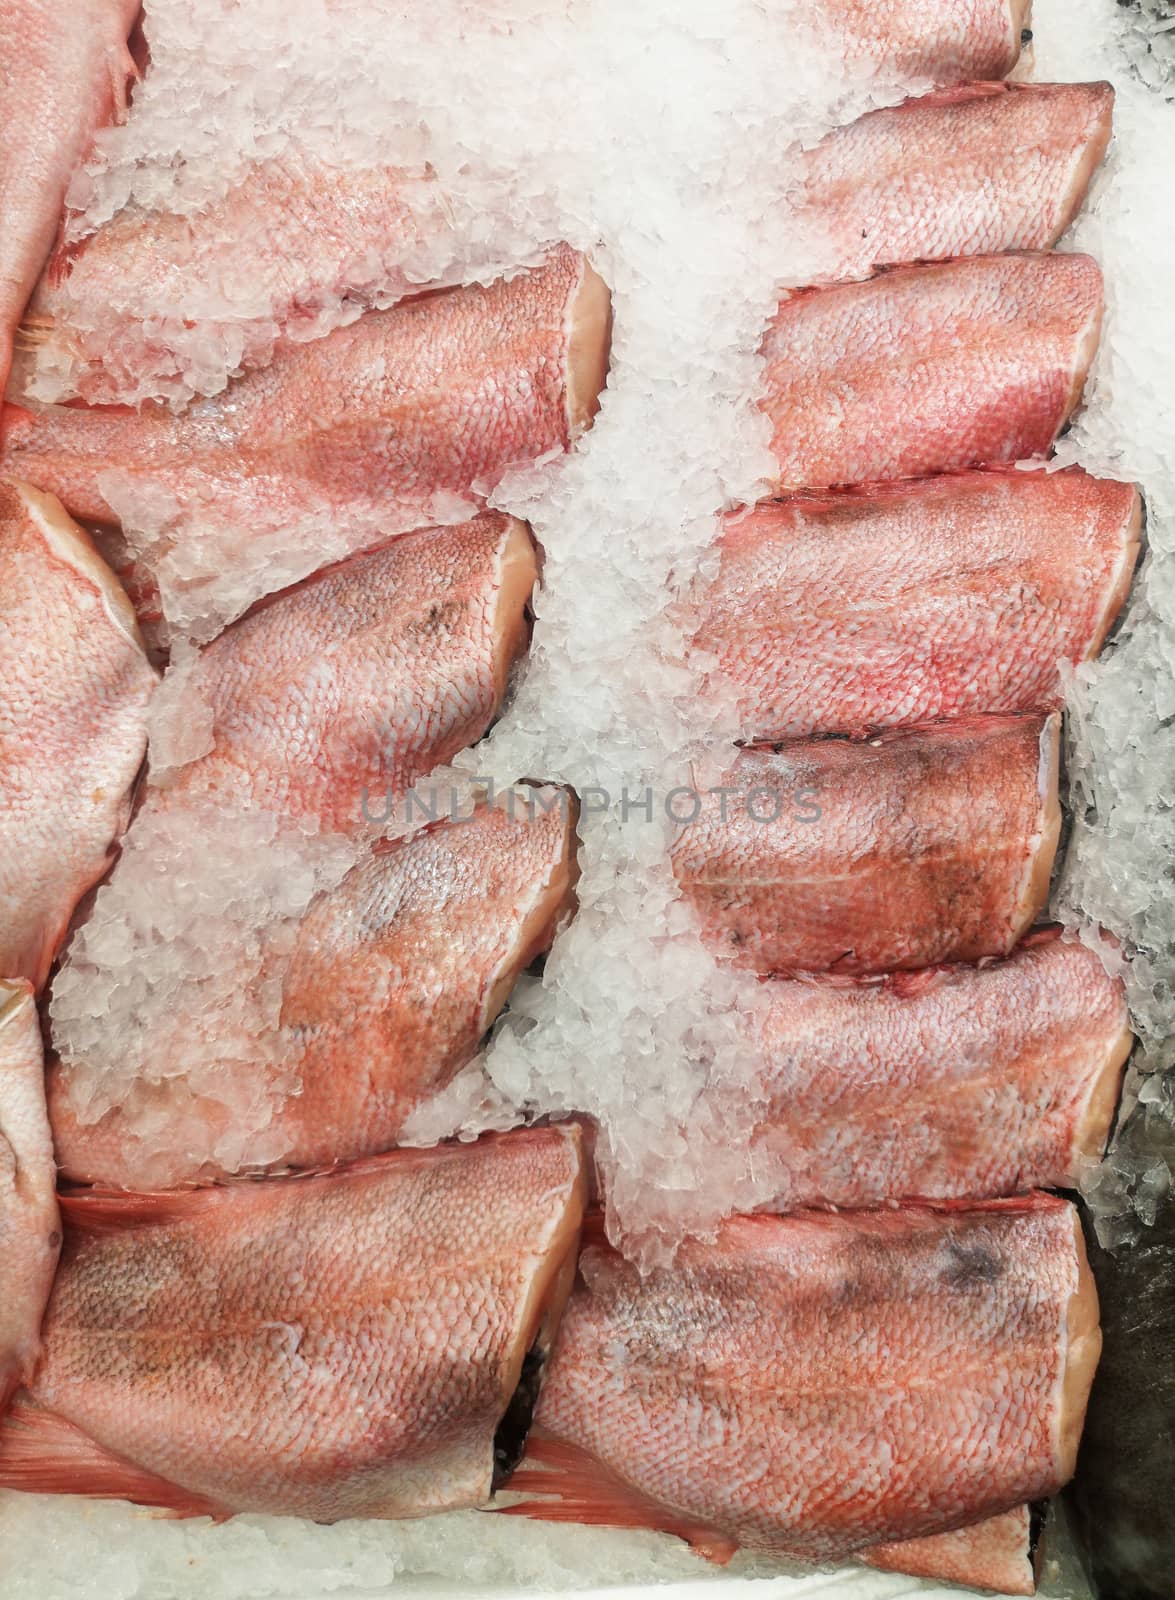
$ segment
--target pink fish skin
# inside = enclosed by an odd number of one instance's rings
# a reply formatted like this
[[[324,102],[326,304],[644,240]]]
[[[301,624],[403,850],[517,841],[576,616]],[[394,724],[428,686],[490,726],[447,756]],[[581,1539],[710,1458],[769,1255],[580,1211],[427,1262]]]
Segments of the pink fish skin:
[[[904,1199],[984,1199],[1036,1187],[1074,1188],[1084,1168],[1103,1155],[1133,1039],[1123,988],[1093,951],[1050,930],[1030,937],[1004,960],[904,973],[882,980],[783,980],[773,983],[761,1041],[768,1064],[763,1090],[769,1104],[759,1134],[761,1147],[782,1163],[788,1179],[771,1210],[813,1205],[868,1206]]]
[[[590,1229],[522,1468],[510,1485],[528,1498],[509,1511],[539,1518],[653,1527],[680,1534],[719,1560],[741,1546],[810,1561],[840,1561],[897,1540],[925,1539],[1001,1515],[1057,1490],[1072,1474],[1100,1340],[1097,1301],[1075,1207],[1053,1196],[1036,1195],[970,1207],[730,1219],[712,1243],[686,1242],[673,1265],[643,1278]]]
[[[963,85],[872,112],[830,135],[805,156],[801,196],[807,218],[828,229],[837,249],[834,278],[865,277],[876,267],[912,261],[1050,248],[1070,225],[1105,154],[1112,131],[1114,92],[1110,83],[1010,85],[986,82]]]
[[[0,1418],[16,1386],[31,1380],[41,1350],[40,1327],[58,1259],[61,1237],[56,1191],[56,1171],[45,1100],[41,1029],[32,986],[26,981],[0,980],[0,1276],[5,1292],[0,1309]]]
[[[177,416],[162,408],[7,408],[0,426],[0,466],[56,493],[75,515],[101,523],[118,520],[101,489],[102,474],[113,468],[142,488],[173,497],[179,514],[272,528],[313,511],[341,516],[359,507],[392,533],[436,519],[438,498],[488,493],[510,466],[566,449],[594,417],[607,368],[610,329],[609,292],[581,255],[560,247],[545,266],[496,283],[425,295],[367,315],[317,341],[284,345],[271,364]]]
[[[6,65],[0,88],[0,124],[5,129],[0,174],[0,395],[7,386],[14,334],[56,237],[69,182],[88,152],[97,128],[126,116],[129,81],[138,74],[127,41],[141,9],[141,0],[4,0],[0,5],[0,57]]]
[[[952,1532],[922,1539],[875,1546],[860,1556],[866,1564],[877,1568],[1009,1595],[1035,1595],[1036,1585],[1033,1558],[1032,1516],[1029,1506],[1023,1506]]]
[[[145,753],[147,710],[157,679],[147,660],[129,601],[89,540],[51,497],[22,484],[0,482],[0,549],[5,581],[4,628],[0,632],[0,676],[6,688],[0,704],[0,790],[4,798],[0,860],[0,973],[44,986],[79,900],[105,875],[129,816],[131,791]]]
[[[257,807],[285,817],[312,818],[323,828],[349,834],[365,832],[364,805],[377,821],[419,778],[480,739],[501,707],[511,668],[528,644],[526,613],[537,578],[536,554],[527,525],[498,512],[486,512],[465,523],[413,533],[351,558],[264,602],[205,648],[187,679],[174,715],[182,721],[210,718],[208,753],[165,775],[151,801],[175,805],[197,799],[231,810]]]
[[[995,79],[1004,77],[1018,64],[1023,36],[1029,29],[1032,0],[817,0],[811,8],[811,20],[852,70],[871,69],[915,79],[924,78],[947,84],[969,79]]]
[[[94,405],[220,392],[225,374],[268,364],[279,338],[313,339],[377,300],[383,305],[421,290],[404,268],[419,254],[422,266],[430,264],[452,230],[445,198],[434,177],[385,166],[355,168],[329,166],[305,151],[259,162],[225,196],[190,215],[128,207],[68,251],[56,272],[41,280],[25,332],[39,349],[39,375],[53,371],[60,400],[79,397]],[[218,286],[205,304],[201,286]],[[234,303],[232,285],[242,286]]]
[[[933,474],[1044,455],[1079,403],[1100,333],[1103,304],[1101,270],[1087,255],[1024,253],[900,266],[861,282],[798,292],[784,299],[764,338],[765,394],[761,404],[773,429],[772,449],[777,461],[776,490],[814,489]]]
[[[1059,717],[978,717],[890,731],[862,742],[819,738],[742,751],[721,785],[703,794],[697,820],[683,825],[672,850],[679,886],[699,917],[704,938],[719,953],[764,975],[832,971],[849,976],[1007,955],[1044,907],[1060,829],[1058,800]]]
[[[374,852],[312,903],[295,932],[292,955],[280,940],[260,983],[278,986],[282,1003],[276,1037],[241,1037],[242,1023],[204,1015],[170,1015],[161,1053],[176,1030],[207,1037],[203,1060],[223,1060],[223,1072],[258,1080],[258,1099],[270,1079],[297,1071],[296,1091],[274,1095],[271,1117],[246,1138],[225,1103],[194,1092],[181,1074],[163,1074],[160,1083],[135,1082],[133,1098],[95,1120],[86,1110],[93,1069],[86,1060],[61,1062],[49,1074],[50,1112],[60,1167],[74,1179],[136,1190],[224,1176],[223,1141],[228,1133],[241,1157],[227,1172],[321,1166],[383,1151],[394,1145],[410,1112],[439,1090],[473,1057],[523,969],[550,945],[563,919],[575,908],[577,805],[564,790],[536,789],[478,807],[458,821],[445,820]]]
[[[1139,551],[1142,504],[1136,488],[1071,469],[1053,473],[991,470],[770,502],[724,518],[718,573],[695,600],[702,619],[694,646],[718,658],[713,677],[738,688],[743,735],[764,740],[918,723],[934,719],[1058,707],[1062,698],[1059,665],[1095,657],[1127,596]]]
[[[471,1145],[398,1152],[327,1175],[235,1185],[171,1195],[110,1196],[97,1191],[65,1198],[67,1241],[45,1322],[45,1354],[31,1386],[0,1429],[0,1483],[21,1489],[118,1497],[191,1515],[257,1512],[330,1522],[351,1517],[401,1518],[484,1504],[515,1460],[528,1423],[534,1377],[550,1349],[573,1273],[586,1185],[576,1129],[552,1128],[489,1137]]]

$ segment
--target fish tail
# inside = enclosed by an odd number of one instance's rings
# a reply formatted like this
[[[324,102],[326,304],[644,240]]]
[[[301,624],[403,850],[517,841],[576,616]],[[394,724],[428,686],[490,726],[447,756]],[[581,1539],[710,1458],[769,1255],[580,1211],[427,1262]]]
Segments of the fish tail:
[[[570,1443],[532,1432],[522,1464],[507,1484],[508,1492],[543,1498],[525,1500],[498,1508],[501,1514],[525,1516],[532,1519],[654,1531],[682,1538],[699,1555],[717,1565],[726,1565],[737,1551],[737,1544],[715,1529],[703,1526],[644,1496],[588,1452]]]
[[[140,1505],[153,1506],[177,1516],[209,1516],[222,1521],[228,1514],[225,1508],[199,1494],[172,1483],[105,1448],[69,1420],[41,1406],[26,1395],[18,1394],[0,1429],[0,1487],[35,1493],[58,1493],[127,1500]]]

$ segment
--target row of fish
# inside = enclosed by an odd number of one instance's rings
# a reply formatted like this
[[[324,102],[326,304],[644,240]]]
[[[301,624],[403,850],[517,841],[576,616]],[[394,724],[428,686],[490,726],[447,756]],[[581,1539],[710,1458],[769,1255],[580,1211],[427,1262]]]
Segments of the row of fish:
[[[847,1558],[1031,1592],[1029,1507],[1070,1477],[1099,1346],[1097,1302],[1072,1206],[1026,1189],[1069,1182],[1105,1141],[1131,1036],[1121,991],[1095,952],[1049,931],[1035,933],[1058,840],[1059,665],[1097,652],[1127,591],[1140,537],[1138,495],[1080,474],[1000,470],[1047,450],[1078,402],[1101,319],[1101,278],[1087,258],[1047,253],[1075,209],[1110,136],[1106,88],[980,84],[872,114],[811,153],[806,201],[844,232],[837,282],[786,293],[762,347],[781,500],[726,518],[717,579],[693,596],[698,668],[733,685],[752,742],[678,842],[673,862],[708,940],[772,982],[763,1039],[774,1099],[759,1132],[794,1176],[779,1208],[911,1202],[892,1210],[738,1218],[645,1282],[606,1244],[595,1212],[574,1275],[589,1182],[578,1128],[529,1129],[430,1151],[391,1151],[407,1115],[470,1059],[513,984],[574,907],[576,804],[568,791],[536,788],[385,843],[367,811],[370,795],[396,798],[486,731],[526,645],[537,559],[527,528],[495,512],[421,530],[445,496],[482,497],[511,465],[570,448],[594,416],[608,363],[608,292],[580,255],[558,246],[541,268],[372,310],[317,340],[242,346],[250,371],[185,411],[9,406],[0,429],[0,542],[16,580],[1,780],[6,794],[0,1124],[9,1148],[0,1249],[18,1289],[0,1322],[0,1393],[23,1385],[0,1432],[0,1483],[122,1497],[190,1513],[402,1516],[481,1503],[508,1483],[514,1514],[661,1527],[721,1560],[739,1545],[811,1561]],[[127,823],[155,681],[125,597],[71,517],[109,524],[112,471],[165,491],[197,527],[210,508],[241,527],[313,503],[334,514],[360,503],[406,532],[263,602],[168,678],[170,725],[199,729],[198,748],[152,764],[122,856],[96,900],[55,982],[49,1100],[57,1157],[68,1176],[106,1186],[64,1196],[57,1216],[35,997]],[[154,839],[208,854],[252,814],[348,843],[355,861],[288,926],[252,929],[261,987],[281,998],[265,1029],[165,1003],[137,1047],[160,1067],[110,1105],[110,1071],[129,1040],[113,1026],[104,1052],[69,1053],[93,970],[119,968],[118,896],[145,898],[183,922],[183,879]],[[69,347],[77,394],[101,401],[168,393],[185,348],[144,311],[185,268],[204,259],[198,224],[124,215],[59,263],[38,296],[37,338]],[[845,52],[946,83],[1011,70],[1026,20],[1021,3],[883,5],[827,0],[817,9]],[[252,1151],[174,1066],[191,1041],[198,1054],[260,1077],[297,1065]],[[127,318],[112,366],[70,333],[70,301],[89,293]],[[130,21],[107,5],[87,42],[120,82]],[[298,245],[311,278],[363,301],[377,287]],[[383,248],[405,175],[384,173],[364,214]],[[164,1193],[156,1187],[279,1167],[332,1171]],[[902,181],[927,148],[942,148],[940,192]],[[65,176],[78,153],[49,129]]]

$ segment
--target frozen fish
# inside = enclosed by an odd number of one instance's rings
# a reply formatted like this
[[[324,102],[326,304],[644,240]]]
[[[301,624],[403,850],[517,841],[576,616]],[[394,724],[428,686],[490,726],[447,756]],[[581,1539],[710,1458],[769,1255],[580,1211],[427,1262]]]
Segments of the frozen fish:
[[[44,1355],[27,1394],[19,1397],[0,1433],[0,1483],[12,1488],[121,1498],[190,1515],[259,1512],[329,1521],[355,1517],[398,1518],[484,1504],[516,1460],[574,1268],[585,1185],[576,1129],[558,1128],[487,1137],[475,1145],[392,1153],[332,1174],[159,1195],[78,1194],[65,1199],[66,1243],[46,1318]]]
[[[0,870],[0,976],[29,979],[38,990],[44,985],[79,900],[106,872],[129,815],[131,790],[147,747],[147,708],[156,684],[128,599],[87,538],[52,497],[21,484],[0,482],[0,546],[5,580],[4,627],[0,634],[0,677],[5,685],[0,707],[0,793],[3,797],[3,849]]]
[[[898,1199],[979,1199],[1039,1187],[1072,1188],[1103,1152],[1118,1101],[1124,1066],[1133,1042],[1123,986],[1093,950],[1050,929],[1031,935],[1006,959],[892,975],[880,980],[840,979],[780,980],[772,984],[761,1031],[767,1068],[761,1090],[768,1102],[758,1139],[786,1174],[775,1210],[809,1205],[870,1206]]]
[[[832,49],[851,68],[863,67],[911,78],[928,78],[945,84],[964,79],[995,79],[1004,77],[1016,66],[1023,44],[1030,40],[1031,0],[818,0],[811,8],[811,23],[822,31]]]
[[[313,510],[340,518],[359,509],[393,533],[434,520],[451,521],[453,500],[488,494],[510,466],[567,449],[595,415],[607,368],[610,330],[609,293],[583,257],[560,247],[543,267],[480,286],[427,294],[369,314],[311,343],[285,342],[270,364],[177,415],[155,404],[141,408],[8,407],[0,424],[0,468],[56,493],[73,514],[99,523],[119,520],[104,491],[104,474],[170,501],[178,519],[236,521],[245,540],[251,527],[272,529]]]
[[[1111,136],[1114,94],[1110,83],[1017,85],[983,82],[959,86],[872,112],[831,134],[805,156],[799,197],[804,218],[827,231],[835,249],[834,278],[864,277],[875,267],[917,260],[938,260],[1017,249],[1042,250],[1052,246],[1073,220]]]
[[[159,1020],[158,1056],[150,1062],[152,1077],[134,1079],[123,1102],[101,1115],[91,1110],[105,1091],[102,1066],[87,1059],[62,1061],[50,1075],[50,1110],[59,1162],[70,1177],[133,1189],[210,1177],[225,1169],[219,1152],[227,1141],[236,1155],[230,1170],[318,1166],[386,1150],[395,1143],[407,1116],[468,1062],[507,1000],[520,971],[549,946],[561,920],[572,909],[576,867],[576,800],[566,789],[512,790],[457,821],[444,820],[372,853],[312,903],[288,946],[284,928],[272,930],[272,950],[256,987],[280,991],[278,1026],[250,1039],[239,1020],[201,1012],[199,985],[190,991],[191,1016],[172,1003]],[[177,1039],[197,1041],[201,1069],[221,1059],[225,1099],[192,1087],[176,1066]],[[273,1080],[269,1114],[252,1133],[233,1123],[232,1100],[247,1079],[256,1079],[259,1100]]]
[[[1140,548],[1141,501],[1135,487],[1070,469],[1058,472],[987,471],[769,502],[724,518],[718,574],[698,592],[696,648],[715,657],[714,677],[738,688],[743,734],[761,740],[910,724],[933,719],[1057,707],[1061,698],[1060,667],[1096,656],[1126,597]]]
[[[589,1232],[523,1465],[510,1487],[528,1497],[509,1511],[547,1519],[651,1527],[677,1534],[720,1561],[742,1546],[811,1561],[841,1560],[894,1541],[924,1539],[1001,1515],[1054,1492],[1071,1476],[1099,1347],[1097,1300],[1074,1207],[1056,1197],[1038,1195],[962,1208],[731,1219],[711,1244],[687,1242],[673,1264],[646,1278]]]
[[[672,849],[676,875],[709,943],[736,963],[764,974],[801,972],[874,973],[1008,954],[1044,907],[1062,820],[1058,803],[1059,717],[978,717],[891,731],[861,742],[826,737],[742,751],[721,784],[699,794],[696,821],[684,822]]]
[[[779,490],[802,489],[914,477],[1046,454],[1080,400],[1100,333],[1103,302],[1101,271],[1088,255],[1014,253],[894,267],[862,282],[796,291],[783,299],[762,344],[766,389],[761,404],[771,424]]]

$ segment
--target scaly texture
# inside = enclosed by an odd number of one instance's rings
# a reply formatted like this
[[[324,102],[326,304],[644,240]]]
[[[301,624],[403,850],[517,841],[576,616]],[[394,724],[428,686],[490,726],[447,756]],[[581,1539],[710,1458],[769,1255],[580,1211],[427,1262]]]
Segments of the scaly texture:
[[[1071,222],[1106,151],[1112,128],[1113,88],[1107,83],[1008,86],[977,82],[873,112],[829,136],[804,157],[801,203],[803,220],[826,229],[835,243],[835,277],[864,277],[876,266],[919,260],[938,260],[1017,249],[1040,250],[1052,246]]]
[[[699,916],[704,935],[716,950],[761,973],[834,970],[844,974],[878,972],[1007,954],[1044,906],[1060,825],[1057,791],[1059,717],[980,717],[890,732],[864,742],[819,739],[742,752],[722,783],[701,797],[698,819],[682,827],[672,853],[678,882]]]
[[[57,1264],[61,1235],[56,1193],[56,1172],[45,1099],[41,1029],[31,984],[0,980],[0,1280],[5,1288],[0,1308],[0,1417],[15,1386],[30,1381],[40,1352],[41,1321]]]
[[[526,644],[526,611],[538,573],[527,527],[497,512],[487,512],[465,524],[421,531],[349,560],[264,604],[216,639],[167,692],[166,718],[177,741],[206,726],[208,750],[159,775],[159,732],[152,748],[152,775],[170,805],[198,796],[230,810],[254,807],[352,835],[366,830],[365,811],[377,820],[423,775],[481,738],[500,707],[512,665]]]
[[[4,0],[0,7],[0,57],[5,65],[0,87],[0,124],[5,129],[0,172],[0,393],[7,387],[13,335],[57,234],[66,193],[73,172],[87,154],[97,128],[126,113],[128,81],[137,73],[127,42],[142,0]]]
[[[0,792],[3,796],[3,848],[0,869],[0,976],[29,978],[37,989],[44,984],[77,903],[109,867],[113,846],[128,820],[131,787],[145,752],[147,706],[157,681],[143,650],[129,601],[84,534],[50,497],[15,483],[0,483],[0,555],[3,559],[5,625],[0,635]]]
[[[29,1396],[0,1431],[0,1482],[13,1486],[119,1496],[194,1513],[252,1511],[333,1521],[347,1517],[400,1517],[486,1502],[493,1484],[495,1434],[519,1383],[525,1354],[553,1337],[576,1245],[585,1189],[576,1130],[519,1131],[471,1146],[395,1154],[329,1176],[236,1186],[177,1196],[77,1197],[66,1202],[67,1241],[46,1319],[45,1354]]]
[[[1031,939],[1001,962],[926,970],[877,982],[836,980],[774,982],[760,1037],[767,1064],[762,1091],[768,1101],[759,1139],[788,1176],[772,1210],[812,1205],[868,1206],[898,1199],[981,1199],[1035,1187],[1071,1187],[1105,1147],[1132,1038],[1122,986],[1087,946],[1046,934]]]
[[[1036,1195],[974,1208],[730,1220],[712,1245],[687,1243],[673,1266],[642,1280],[636,1269],[606,1247],[588,1244],[535,1420],[529,1453],[540,1464],[552,1440],[552,1470],[522,1469],[511,1487],[566,1499],[523,1503],[528,1514],[635,1523],[710,1532],[737,1545],[817,1561],[839,1560],[879,1543],[922,1538],[994,1516],[1054,1492],[1069,1477],[1100,1338],[1094,1294],[1073,1206],[1051,1197]],[[601,1492],[604,1474],[612,1474],[610,1505]]]
[[[1013,69],[1020,55],[1022,33],[1027,31],[1032,0],[818,0],[812,8],[812,23],[826,34],[830,45],[847,64],[912,78],[927,77],[945,84],[970,78],[1000,79]]]
[[[798,292],[782,301],[763,343],[766,392],[761,404],[771,424],[777,488],[816,488],[914,476],[1032,457],[1047,451],[1078,403],[1100,332],[1103,296],[1100,270],[1090,257],[1064,254],[1012,254],[896,268],[859,283]]]
[[[993,712],[1019,712],[1060,705],[1060,663],[1076,664],[1097,654],[1127,594],[1138,553],[1142,502],[1135,488],[1070,469],[1058,473],[988,472],[868,488],[823,499],[796,497],[725,517],[718,574],[696,601],[703,619],[694,646],[717,657],[716,677],[737,687],[744,734],[766,740]]]
[[[57,494],[74,513],[101,522],[119,519],[104,490],[103,474],[114,470],[125,483],[171,497],[180,517],[236,518],[246,538],[251,525],[268,529],[313,510],[341,516],[366,508],[375,524],[400,532],[398,520],[411,513],[417,525],[439,515],[457,497],[489,492],[509,466],[568,448],[575,432],[590,420],[602,376],[607,323],[594,316],[591,382],[578,392],[572,347],[579,291],[598,282],[579,254],[560,248],[545,266],[496,283],[427,295],[372,313],[318,341],[283,345],[272,363],[178,416],[156,406],[132,413],[115,409],[9,408],[4,417],[2,466]]]
[[[1036,1587],[1032,1556],[1033,1543],[1030,1507],[1024,1506],[947,1534],[934,1535],[924,1539],[874,1546],[861,1557],[867,1564],[886,1570],[1014,1595],[1035,1595]]]
[[[280,993],[280,1021],[250,1037],[237,1020],[202,1011],[200,985],[172,1001],[159,1021],[145,1077],[132,1081],[123,1102],[97,1120],[89,1105],[109,1095],[100,1058],[65,1060],[50,1078],[50,1106],[59,1161],[71,1177],[135,1188],[206,1177],[223,1168],[222,1142],[232,1139],[232,1170],[327,1164],[389,1149],[410,1112],[444,1086],[470,1058],[504,1004],[520,970],[549,945],[569,903],[575,875],[575,804],[565,790],[519,791],[456,822],[446,821],[375,852],[311,905],[288,946],[282,930],[269,930],[273,946],[256,987]],[[219,1099],[176,1070],[175,1037],[196,1041],[201,1072],[220,1059],[234,1080]],[[250,1079],[271,1111],[253,1132],[233,1126],[231,1098]]]
[[[168,394],[178,385],[191,384],[203,394],[223,389],[223,371],[267,364],[280,336],[311,339],[376,302],[386,305],[419,290],[430,259],[424,244],[435,250],[451,228],[444,196],[433,177],[388,166],[333,167],[296,147],[280,157],[257,162],[221,199],[191,214],[128,207],[69,251],[63,272],[41,281],[29,321],[41,371],[53,370],[58,400],[78,396],[92,403],[131,403]],[[406,269],[420,257],[416,278]]]

